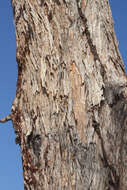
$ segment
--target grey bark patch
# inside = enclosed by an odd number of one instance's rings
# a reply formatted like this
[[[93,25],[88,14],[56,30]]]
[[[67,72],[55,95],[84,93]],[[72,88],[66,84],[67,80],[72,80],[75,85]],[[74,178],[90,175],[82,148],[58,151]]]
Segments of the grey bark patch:
[[[40,154],[41,149],[39,148],[41,148],[42,140],[41,136],[38,134],[34,136],[32,140],[32,145],[34,154],[38,157]]]
[[[59,7],[61,4],[59,0],[53,0]]]
[[[104,96],[109,106],[112,107],[114,104],[115,106],[117,102],[123,100],[122,89],[124,87],[120,86],[110,84],[108,85],[104,88]]]
[[[29,148],[32,147],[34,154],[38,157],[40,154],[41,148],[40,150],[42,143],[42,137],[38,134],[34,135],[33,132],[27,137],[27,144]]]

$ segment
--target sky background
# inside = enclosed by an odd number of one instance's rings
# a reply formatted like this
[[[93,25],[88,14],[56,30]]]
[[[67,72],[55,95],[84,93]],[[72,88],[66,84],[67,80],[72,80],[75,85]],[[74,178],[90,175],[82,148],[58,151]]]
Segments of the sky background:
[[[16,54],[16,46],[15,33],[13,21],[12,11],[11,4],[11,0],[2,0],[0,6],[0,62],[0,118],[4,117],[10,113],[11,109],[12,102],[15,96],[16,90],[17,73]],[[8,122],[4,124],[0,124],[0,190],[24,190],[23,182],[22,167],[21,159],[20,150],[19,146],[15,144],[15,136],[14,131],[12,127],[12,122]],[[111,9],[112,9],[113,18],[115,26],[115,30],[119,44],[119,48],[127,71],[127,27],[126,23],[127,17],[127,0],[122,0],[122,2],[119,0],[110,0]]]

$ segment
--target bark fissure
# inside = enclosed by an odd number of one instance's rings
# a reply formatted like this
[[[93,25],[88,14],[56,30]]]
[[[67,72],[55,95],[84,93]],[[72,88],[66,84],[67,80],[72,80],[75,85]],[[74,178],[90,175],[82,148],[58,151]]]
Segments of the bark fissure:
[[[107,154],[105,150],[103,138],[101,134],[99,123],[97,123],[94,119],[93,121],[93,127],[97,135],[101,142],[102,154],[103,152],[103,159],[100,155],[101,159],[102,162],[105,168],[106,166],[109,170],[109,185],[111,185],[114,189],[115,190],[119,190],[119,182],[120,178],[119,175],[118,175],[116,170],[114,166],[110,164],[109,165],[108,158]]]
[[[85,27],[85,31],[83,31],[83,36],[85,33],[87,40],[88,44],[90,48],[91,52],[93,55],[95,63],[95,65],[97,60],[98,60],[100,64],[101,68],[101,74],[103,78],[104,81],[105,74],[106,72],[104,67],[102,63],[98,53],[97,54],[97,50],[96,45],[93,44],[93,40],[92,40],[90,32],[88,27],[87,20],[87,19],[84,12],[82,12],[82,8],[80,4],[79,6],[79,0],[76,0],[77,4],[78,12],[81,19]],[[88,0],[87,1],[85,6],[85,10],[86,9],[88,1]]]

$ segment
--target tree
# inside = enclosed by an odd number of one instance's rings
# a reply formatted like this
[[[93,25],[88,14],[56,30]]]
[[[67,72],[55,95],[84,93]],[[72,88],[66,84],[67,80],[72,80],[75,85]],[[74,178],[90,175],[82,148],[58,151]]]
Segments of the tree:
[[[16,33],[18,72],[17,91],[12,107],[12,114],[0,121],[5,121],[10,118],[13,122],[13,126],[17,135],[16,141],[20,144],[22,156],[24,176],[24,186],[25,190],[56,190],[61,189],[76,190],[127,190],[127,131],[126,126],[127,100],[127,80],[114,31],[111,11],[109,5],[108,0],[61,0],[28,0],[24,1],[12,0],[12,5],[14,14]]]

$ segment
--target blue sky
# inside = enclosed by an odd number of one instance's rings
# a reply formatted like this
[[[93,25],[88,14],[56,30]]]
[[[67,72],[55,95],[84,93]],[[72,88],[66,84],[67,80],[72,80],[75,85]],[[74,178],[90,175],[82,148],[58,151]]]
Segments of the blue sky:
[[[0,6],[0,62],[0,92],[0,118],[1,118],[9,114],[11,109],[11,105],[16,93],[17,70],[16,57],[16,48],[15,33],[14,29],[12,11],[11,4],[11,0],[2,0]],[[15,135],[12,127],[12,123],[10,122],[4,124],[0,124],[0,190],[23,190],[23,184],[22,167],[20,154],[20,150],[19,146],[15,144]],[[119,48],[123,59],[125,64],[127,64],[127,28],[126,24],[127,14],[126,12],[127,8],[127,0],[122,0],[122,2],[117,0],[110,0],[110,3],[112,11],[114,21],[115,25],[115,29],[118,41],[119,41]]]

